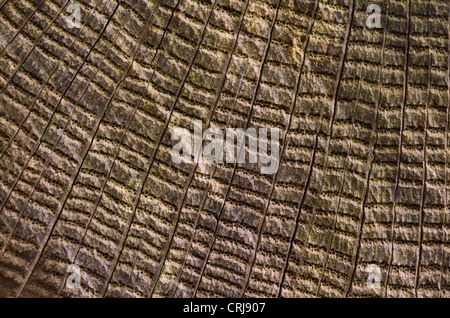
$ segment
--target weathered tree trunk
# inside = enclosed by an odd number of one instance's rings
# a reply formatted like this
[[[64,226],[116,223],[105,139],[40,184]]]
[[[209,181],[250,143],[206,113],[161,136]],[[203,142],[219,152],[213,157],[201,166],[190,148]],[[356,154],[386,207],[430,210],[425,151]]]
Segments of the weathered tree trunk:
[[[449,297],[448,129],[449,121],[449,3],[445,0],[80,0],[0,0],[0,297],[365,297]],[[173,162],[171,135],[175,128],[194,130],[194,120],[201,120],[204,128],[280,128],[279,168],[275,174],[261,174],[260,164]]]

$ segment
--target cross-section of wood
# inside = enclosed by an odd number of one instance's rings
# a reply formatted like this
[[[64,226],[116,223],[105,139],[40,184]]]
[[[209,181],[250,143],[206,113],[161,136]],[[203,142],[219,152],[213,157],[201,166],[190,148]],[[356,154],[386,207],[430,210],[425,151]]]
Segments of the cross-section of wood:
[[[450,6],[447,0],[1,0],[0,5],[0,297],[450,297],[450,223],[448,209],[450,85]],[[193,131],[196,119],[206,128],[279,128],[280,134],[279,169],[273,174],[261,174],[260,163],[174,162],[172,133],[177,127]],[[372,3],[380,8],[381,27],[369,27],[367,21]],[[73,265],[80,267],[80,286],[71,285]],[[369,284],[373,266],[380,269],[379,285]],[[80,25],[73,25],[75,7],[80,14]]]

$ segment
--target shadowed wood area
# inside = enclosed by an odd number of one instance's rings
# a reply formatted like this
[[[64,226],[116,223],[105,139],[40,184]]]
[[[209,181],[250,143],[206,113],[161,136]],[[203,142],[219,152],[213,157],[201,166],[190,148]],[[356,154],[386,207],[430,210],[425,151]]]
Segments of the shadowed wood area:
[[[1,0],[0,5],[0,297],[450,297],[450,279],[448,191],[450,82],[450,6],[448,0]],[[278,128],[280,132],[279,170],[274,174],[261,174],[259,163],[175,163],[172,159],[172,133],[177,127],[193,131],[196,119],[206,128]],[[381,28],[371,28],[366,25],[371,3],[381,7]],[[378,288],[367,285],[372,266],[378,266],[381,274]],[[68,285],[72,279],[71,265],[80,266],[80,288]],[[78,6],[81,18],[79,26],[73,26],[73,7]]]

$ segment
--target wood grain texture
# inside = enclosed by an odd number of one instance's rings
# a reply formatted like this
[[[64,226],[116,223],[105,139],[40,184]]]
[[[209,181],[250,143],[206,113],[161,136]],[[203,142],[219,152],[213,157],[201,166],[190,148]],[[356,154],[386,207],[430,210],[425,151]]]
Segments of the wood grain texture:
[[[448,198],[448,136],[450,109],[450,4],[444,0],[99,0],[8,0],[0,2],[0,297],[450,297],[450,256]],[[279,171],[273,175],[261,175],[258,164],[175,164],[171,159],[171,132],[178,127],[193,129],[194,120],[202,120],[205,127],[229,128],[270,127],[281,129]],[[366,27],[367,8],[372,2],[382,8],[382,29]],[[68,7],[72,2],[81,5],[81,28],[68,28]],[[367,288],[368,265],[379,265],[382,275],[380,289]],[[81,266],[81,288],[67,288],[68,265]]]

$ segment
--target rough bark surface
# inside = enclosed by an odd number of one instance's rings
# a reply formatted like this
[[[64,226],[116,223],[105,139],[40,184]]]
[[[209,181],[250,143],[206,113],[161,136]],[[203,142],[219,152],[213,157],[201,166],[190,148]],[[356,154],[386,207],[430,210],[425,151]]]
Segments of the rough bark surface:
[[[448,210],[449,42],[449,0],[100,0],[0,0],[0,297],[450,297],[449,216]],[[196,118],[213,128],[278,127],[281,131],[281,163],[276,175],[263,175],[256,164],[175,164],[171,159],[171,133],[176,126],[191,129]],[[366,27],[367,7],[374,2],[382,8],[382,29]],[[367,288],[368,266],[373,264],[381,267],[381,288]],[[67,288],[68,268],[73,263],[81,268],[81,288]],[[81,28],[68,28],[70,3],[81,5]]]

